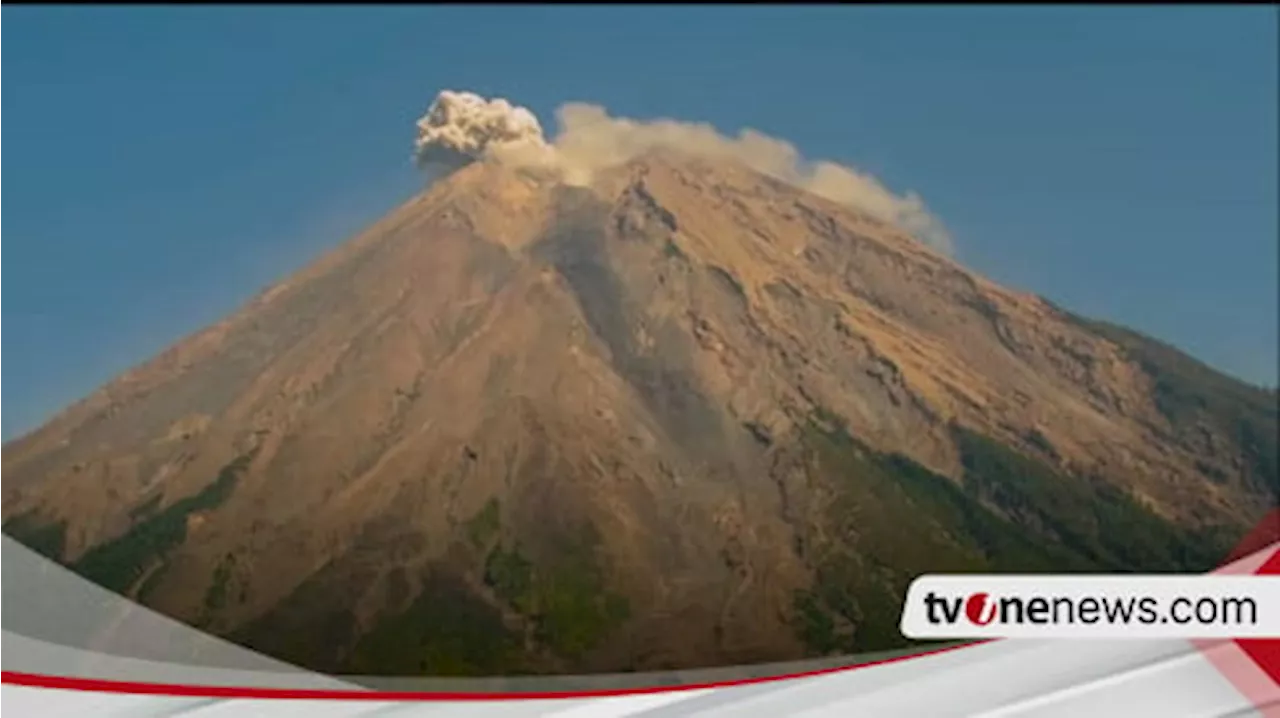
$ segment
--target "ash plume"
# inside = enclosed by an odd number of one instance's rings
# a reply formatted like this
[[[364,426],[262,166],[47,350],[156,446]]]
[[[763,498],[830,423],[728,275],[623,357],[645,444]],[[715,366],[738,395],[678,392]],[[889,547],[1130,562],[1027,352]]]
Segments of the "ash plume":
[[[524,107],[516,106],[501,98],[489,100],[472,93],[445,90],[439,93],[427,112],[417,122],[417,135],[414,147],[414,158],[419,167],[441,171],[451,171],[474,161],[493,156],[511,156],[519,161],[529,161],[534,155],[549,152],[542,128],[535,115]]]
[[[737,161],[757,171],[894,224],[938,250],[951,254],[952,242],[948,230],[915,192],[896,194],[871,174],[833,161],[805,159],[793,144],[751,129],[743,129],[735,136],[726,136],[709,124],[666,119],[639,120],[612,116],[601,106],[585,103],[567,103],[556,110],[557,134],[548,142],[534,113],[500,98],[489,100],[468,92],[443,91],[419,121],[414,155],[420,167],[447,172],[476,160],[494,158],[528,167],[553,169],[566,184],[587,185],[598,172],[655,149],[669,149],[700,156]]]

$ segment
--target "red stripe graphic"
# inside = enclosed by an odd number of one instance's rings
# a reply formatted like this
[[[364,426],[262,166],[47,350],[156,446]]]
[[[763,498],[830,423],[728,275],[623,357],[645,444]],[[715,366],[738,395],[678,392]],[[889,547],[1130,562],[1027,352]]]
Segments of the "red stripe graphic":
[[[182,697],[256,699],[395,701],[496,701],[599,698],[742,686],[830,674],[896,663],[921,657],[938,655],[987,642],[976,641],[971,643],[943,647],[909,655],[893,657],[859,664],[788,674],[715,682],[628,688],[575,691],[540,691],[499,693],[263,688],[256,687],[166,684],[55,676],[8,671],[0,672],[3,683],[31,687],[124,694]]]
[[[1232,563],[1244,557],[1252,555],[1273,544],[1280,543],[1280,507],[1269,512],[1250,533],[1242,539],[1224,561],[1224,565]]]
[[[1280,639],[1243,639],[1225,642],[1192,641],[1222,675],[1267,718],[1280,718]],[[1270,554],[1252,573],[1262,575],[1280,574],[1280,509],[1273,509],[1237,546],[1230,554],[1226,563],[1230,564],[1268,549]]]
[[[1276,685],[1280,687],[1280,639],[1242,639],[1237,642],[1242,650],[1267,674]],[[1277,549],[1256,573],[1262,575],[1275,575],[1280,574],[1280,549]]]

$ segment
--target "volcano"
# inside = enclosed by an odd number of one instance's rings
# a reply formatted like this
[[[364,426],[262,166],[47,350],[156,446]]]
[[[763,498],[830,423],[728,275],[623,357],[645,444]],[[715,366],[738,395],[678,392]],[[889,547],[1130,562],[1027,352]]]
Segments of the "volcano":
[[[782,660],[906,646],[896,626],[906,585],[922,572],[1207,570],[1277,502],[1277,394],[1229,378],[1170,347],[1119,326],[1080,317],[1032,294],[1001,288],[885,222],[730,162],[652,150],[574,187],[495,161],[474,162],[440,180],[344,245],[3,448],[5,532],[94,582],[212,633],[310,669],[356,674],[475,675],[676,669]]]

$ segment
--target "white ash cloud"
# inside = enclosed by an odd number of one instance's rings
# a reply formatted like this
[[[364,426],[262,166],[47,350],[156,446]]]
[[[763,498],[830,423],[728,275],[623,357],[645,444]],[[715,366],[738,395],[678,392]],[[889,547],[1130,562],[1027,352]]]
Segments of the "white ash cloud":
[[[414,159],[420,167],[455,169],[478,159],[506,152],[531,150],[538,152],[547,148],[542,128],[535,115],[524,107],[516,106],[501,98],[489,100],[472,93],[445,90],[439,93],[425,115],[417,121],[417,135],[414,148]]]
[[[735,137],[723,135],[713,125],[668,119],[638,120],[610,116],[605,108],[587,103],[568,103],[557,109],[557,135],[548,142],[536,117],[527,109],[500,99],[486,100],[472,93],[443,91],[419,122],[414,154],[420,166],[452,169],[478,159],[495,158],[523,165],[555,169],[567,184],[587,184],[596,172],[622,163],[653,149],[670,149],[706,157],[735,160],[759,172],[895,224],[935,248],[950,253],[952,244],[948,230],[916,193],[896,194],[871,175],[833,161],[807,161],[791,143],[745,128]]]

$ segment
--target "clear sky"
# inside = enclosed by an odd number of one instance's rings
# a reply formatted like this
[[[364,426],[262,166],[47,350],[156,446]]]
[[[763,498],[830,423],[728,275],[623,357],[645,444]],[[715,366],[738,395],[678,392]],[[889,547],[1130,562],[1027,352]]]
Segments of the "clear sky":
[[[414,121],[439,89],[466,89],[527,104],[550,126],[554,107],[572,99],[600,103],[616,115],[709,121],[727,133],[748,125],[796,143],[807,156],[830,158],[870,170],[897,191],[916,189],[953,232],[960,260],[1003,283],[1036,291],[1081,313],[1129,324],[1255,383],[1277,382],[1277,18],[1270,7],[925,8],[793,7],[410,7],[144,8],[11,6],[3,10],[3,68],[10,100],[7,153],[9,269],[4,290],[10,352],[4,366],[3,435],[10,439],[130,366],[215,319],[409,196],[419,181],[409,161]]]

